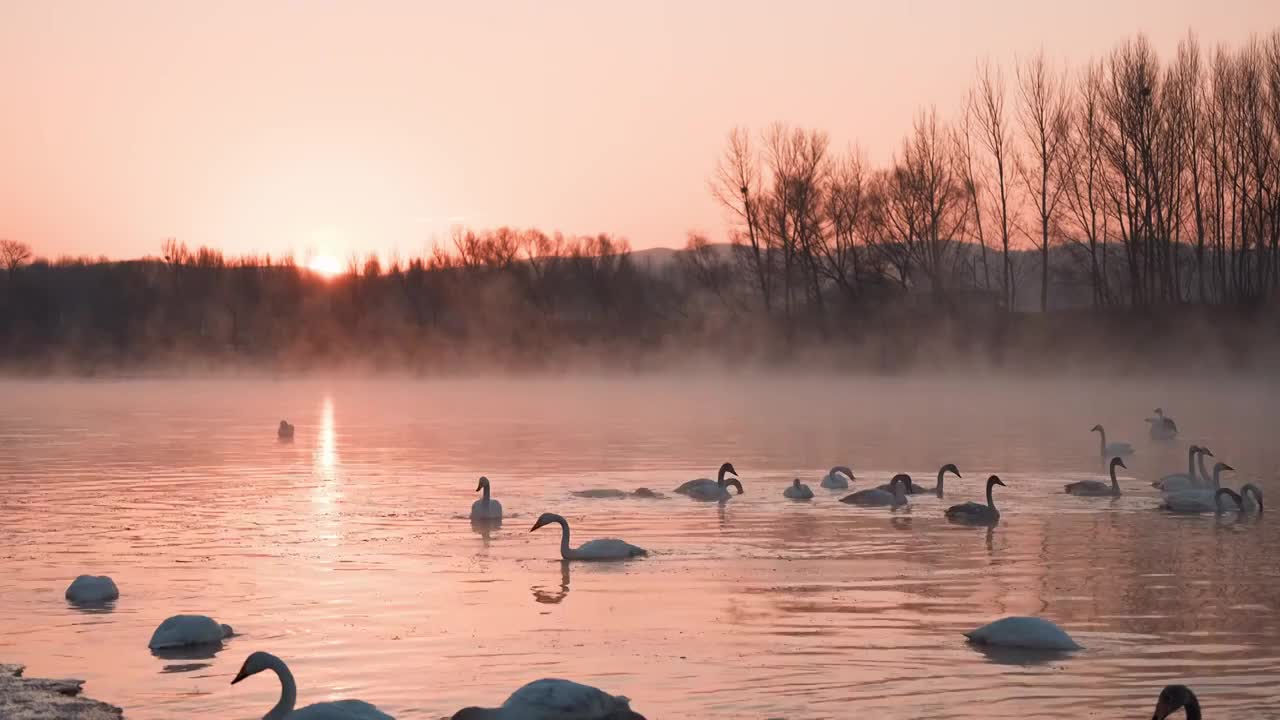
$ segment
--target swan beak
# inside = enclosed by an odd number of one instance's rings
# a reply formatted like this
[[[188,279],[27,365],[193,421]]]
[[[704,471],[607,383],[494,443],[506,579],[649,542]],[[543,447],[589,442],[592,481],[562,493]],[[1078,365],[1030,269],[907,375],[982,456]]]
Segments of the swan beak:
[[[235,677],[231,682],[232,685],[236,684],[250,675],[246,671],[243,667],[241,669]]]
[[[530,531],[531,532],[535,531],[542,527],[546,524],[542,520],[538,520],[533,526]]]
[[[1222,467],[1223,470],[1226,470],[1234,472],[1235,470],[1233,467],[1228,465],[1224,463]]]
[[[475,491],[478,492],[483,488],[483,483],[478,483],[477,487],[476,487]]]

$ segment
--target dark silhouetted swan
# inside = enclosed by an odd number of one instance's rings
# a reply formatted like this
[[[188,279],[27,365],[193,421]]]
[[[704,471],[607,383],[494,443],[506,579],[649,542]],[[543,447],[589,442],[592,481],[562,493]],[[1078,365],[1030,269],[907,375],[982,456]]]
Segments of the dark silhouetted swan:
[[[1168,685],[1161,692],[1153,715],[1152,720],[1164,720],[1179,709],[1185,709],[1186,720],[1202,720],[1201,709],[1197,697],[1191,689],[1183,685]]]
[[[1116,472],[1116,467],[1127,467],[1119,456],[1111,460],[1109,470],[1111,480],[1110,484],[1094,480],[1087,480],[1070,483],[1065,485],[1064,491],[1069,494],[1080,496],[1120,496],[1121,492],[1118,482]]]
[[[952,506],[946,510],[945,515],[949,521],[960,523],[983,525],[991,525],[999,522],[1000,514],[994,503],[993,494],[993,487],[997,485],[1006,486],[997,475],[990,475],[986,487],[986,494],[987,504],[983,505],[972,501]]]
[[[788,486],[783,492],[784,497],[791,499],[804,500],[808,500],[814,497],[813,491],[806,485],[802,483],[799,478],[795,478],[791,486]]]
[[[898,474],[890,482],[887,488],[880,487],[867,489],[853,493],[840,499],[842,503],[864,506],[889,506],[895,508],[908,503],[906,489],[911,481],[910,475]]]
[[[472,520],[499,521],[503,518],[502,505],[496,500],[491,498],[490,480],[482,475],[479,479],[476,491],[483,491],[483,497],[473,503],[470,516]]]
[[[262,720],[395,720],[392,716],[378,710],[375,706],[361,700],[343,700],[317,703],[294,710],[297,689],[295,681],[285,662],[271,654],[259,651],[248,656],[235,678],[230,683],[234,685],[253,675],[266,670],[273,670],[281,683],[280,698],[276,705],[264,716]]]
[[[117,586],[111,578],[106,576],[79,575],[69,586],[64,593],[65,599],[75,604],[95,604],[108,602],[118,599],[119,593]]]
[[[210,617],[201,615],[177,615],[167,618],[155,631],[147,646],[153,650],[222,643],[222,640],[232,635],[232,627],[218,623]]]
[[[289,440],[293,439],[295,429],[293,425],[284,420],[281,420],[278,429],[278,438],[282,440]]]
[[[684,483],[673,491],[679,494],[683,494],[697,500],[709,501],[726,500],[732,496],[728,491],[729,486],[736,487],[740,496],[744,491],[741,482],[736,478],[726,478],[726,473],[738,474],[731,463],[727,462],[719,468],[717,480],[713,481],[706,478],[695,479]]]
[[[630,709],[628,698],[609,694],[597,688],[562,679],[540,679],[527,684],[515,691],[499,708],[468,707],[454,714],[450,720],[646,720],[643,716]]]
[[[977,644],[1043,650],[1055,650],[1062,651],[1083,649],[1067,633],[1051,622],[1037,617],[1024,617],[1014,616],[998,620],[965,634],[969,641]]]

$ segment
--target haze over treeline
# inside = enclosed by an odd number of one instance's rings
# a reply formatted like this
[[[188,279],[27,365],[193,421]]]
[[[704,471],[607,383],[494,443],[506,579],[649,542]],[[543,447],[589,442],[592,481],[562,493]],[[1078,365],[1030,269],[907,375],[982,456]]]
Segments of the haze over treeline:
[[[691,232],[682,251],[631,253],[627,241],[607,234],[574,237],[534,230],[460,228],[426,257],[351,259],[347,272],[330,280],[298,266],[292,258],[227,257],[167,240],[161,256],[136,261],[34,259],[29,245],[12,239],[3,243],[2,359],[14,368],[93,371],[192,361],[302,370],[347,363],[423,371],[476,367],[556,367],[584,363],[647,368],[704,357],[733,363],[798,361],[873,370],[990,366],[1042,371],[1105,363],[1128,369],[1274,368],[1280,328],[1280,29],[1240,47],[1201,48],[1190,34],[1173,57],[1160,58],[1141,35],[1082,67],[1060,67],[1041,54],[1005,66],[979,62],[966,102],[945,115],[935,108],[922,109],[890,165],[873,168],[856,148],[834,149],[821,130],[783,126],[730,131],[708,189],[727,211],[727,243]]]

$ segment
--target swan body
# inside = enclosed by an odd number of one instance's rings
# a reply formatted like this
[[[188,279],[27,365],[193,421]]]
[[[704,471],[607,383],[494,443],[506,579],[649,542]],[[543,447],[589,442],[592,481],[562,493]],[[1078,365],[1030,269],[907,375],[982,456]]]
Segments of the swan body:
[[[467,707],[454,714],[450,720],[644,720],[643,716],[630,709],[629,698],[612,695],[594,687],[562,679],[540,679],[527,684],[517,690],[498,708]]]
[[[278,429],[278,439],[292,439],[294,436],[295,426],[284,420],[281,420]]]
[[[842,503],[864,506],[887,506],[895,508],[907,504],[906,489],[910,482],[910,477],[905,474],[898,474],[890,481],[888,489],[877,487],[856,492],[840,499]]]
[[[827,489],[847,489],[849,486],[849,481],[856,479],[850,469],[845,466],[833,466],[827,474],[823,476],[820,482],[820,486]]]
[[[796,478],[791,486],[788,486],[783,492],[783,496],[790,499],[807,500],[814,498],[814,492],[806,485]]]
[[[1111,480],[1109,485],[1100,481],[1092,480],[1087,480],[1066,484],[1063,491],[1069,494],[1080,496],[1112,496],[1119,497],[1121,493],[1116,474],[1116,467],[1127,467],[1119,456],[1111,459],[1109,471]]]
[[[740,496],[744,491],[740,481],[736,478],[726,478],[726,473],[738,474],[731,463],[726,462],[719,468],[717,480],[713,481],[706,478],[702,478],[685,482],[674,490],[677,494],[686,495],[696,500],[709,501],[722,501],[730,499],[732,495],[727,491],[729,486],[736,487]]]
[[[563,559],[568,560],[596,561],[623,560],[648,555],[646,550],[619,539],[607,538],[592,540],[576,548],[570,547],[570,530],[567,520],[562,516],[552,513],[543,513],[531,529],[530,533],[548,524],[557,523],[562,526],[561,554]]]
[[[1202,720],[1201,708],[1194,692],[1184,685],[1168,685],[1162,691],[1159,697],[1152,720],[1163,720],[1180,709],[1185,709],[1186,720]]]
[[[487,477],[482,476],[479,480],[476,491],[483,491],[483,497],[473,503],[470,516],[472,520],[481,520],[490,521],[502,519],[502,506],[498,501],[491,498],[490,482]]]
[[[1154,417],[1146,418],[1146,422],[1150,424],[1149,433],[1152,440],[1172,440],[1177,436],[1178,430],[1176,424],[1173,419],[1165,416],[1162,408],[1157,408],[1152,412],[1156,413]]]
[[[1133,453],[1133,448],[1129,443],[1123,442],[1106,443],[1106,430],[1099,424],[1093,427],[1091,431],[1100,433],[1100,456],[1104,457],[1121,456],[1129,455]]]
[[[1055,650],[1062,651],[1083,649],[1068,634],[1053,623],[1038,617],[1024,617],[1014,616],[998,620],[965,634],[969,641],[977,644],[1043,650]]]
[[[662,493],[658,492],[646,487],[641,487],[630,493],[633,497],[649,499],[660,499],[666,496]]]
[[[986,487],[987,504],[976,503],[972,501],[951,506],[945,511],[945,515],[951,522],[967,524],[992,525],[999,522],[1000,514],[994,503],[993,494],[993,487],[997,485],[1006,486],[997,475],[991,475],[988,479]]]
[[[620,499],[630,497],[654,499],[665,497],[663,494],[642,486],[631,493],[618,489],[604,488],[589,489],[580,491],[572,491],[571,494],[576,497],[595,499]]]
[[[233,685],[255,674],[269,669],[275,672],[281,683],[281,696],[277,704],[264,716],[262,720],[395,720],[392,716],[378,710],[375,706],[361,700],[343,700],[313,704],[294,710],[296,699],[296,683],[286,664],[279,657],[260,651],[251,654],[244,662],[239,672],[231,682]]]
[[[1204,471],[1203,462],[1204,455],[1213,456],[1212,452],[1207,448],[1195,445],[1191,445],[1188,450],[1188,468],[1186,473],[1174,473],[1163,476],[1157,481],[1152,483],[1152,486],[1163,491],[1174,491],[1190,489],[1204,483],[1211,482],[1208,473]],[[1197,477],[1197,461],[1201,470]]]
[[[109,602],[118,599],[119,591],[113,580],[107,576],[80,575],[69,585],[65,592],[65,599],[76,604],[92,604]]]
[[[1218,490],[1221,486],[1220,481],[1220,475],[1223,470],[1235,470],[1231,466],[1220,462],[1215,464],[1212,477],[1212,486],[1203,488],[1199,487],[1164,493],[1161,508],[1178,513],[1212,513],[1218,511]]]
[[[147,646],[152,650],[200,645],[215,644],[232,635],[232,627],[218,623],[210,617],[201,615],[177,615],[165,619],[154,632]]]

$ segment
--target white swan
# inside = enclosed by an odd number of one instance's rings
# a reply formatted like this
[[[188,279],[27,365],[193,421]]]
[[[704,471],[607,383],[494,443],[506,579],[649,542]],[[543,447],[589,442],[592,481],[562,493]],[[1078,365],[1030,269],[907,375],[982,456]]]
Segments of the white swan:
[[[483,520],[487,521],[502,520],[502,506],[498,501],[490,497],[491,491],[489,478],[482,476],[479,480],[476,491],[483,491],[483,497],[473,503],[470,516],[472,520]]]
[[[1219,488],[1215,494],[1216,512],[1224,512],[1221,502],[1222,495],[1228,496],[1235,504],[1237,511],[1241,513],[1261,513],[1263,509],[1261,490],[1255,485],[1250,483],[1243,486],[1239,493],[1229,488]],[[1250,496],[1256,494],[1256,498]]]
[[[288,440],[294,437],[295,426],[284,420],[281,420],[278,429],[278,438]]]
[[[1109,470],[1111,482],[1109,485],[1103,482],[1094,480],[1087,480],[1070,483],[1064,486],[1064,493],[1080,496],[1120,496],[1121,492],[1118,482],[1116,472],[1116,467],[1127,467],[1119,456],[1111,460]]]
[[[1177,491],[1164,493],[1161,508],[1175,513],[1212,513],[1218,510],[1218,497],[1217,492],[1220,487],[1220,475],[1223,470],[1235,470],[1229,465],[1220,462],[1215,464],[1212,477],[1212,486],[1203,488],[1199,487]]]
[[[1157,481],[1153,482],[1152,486],[1163,491],[1173,491],[1189,489],[1209,482],[1210,478],[1203,468],[1203,455],[1214,456],[1208,448],[1192,444],[1188,450],[1188,469],[1186,473],[1174,473],[1163,476]],[[1197,458],[1200,465],[1200,478],[1196,474]]]
[[[945,516],[952,522],[969,524],[992,525],[999,522],[1000,514],[994,503],[993,494],[993,487],[997,485],[1006,486],[997,475],[990,475],[986,487],[986,494],[987,504],[976,503],[971,501],[949,507],[945,512]]]
[[[118,599],[119,595],[118,589],[112,578],[105,576],[80,575],[69,585],[64,594],[66,600],[76,604],[92,604],[103,603]]]
[[[1177,426],[1173,419],[1165,416],[1162,408],[1157,408],[1153,411],[1156,417],[1146,418],[1145,421],[1150,424],[1149,433],[1151,439],[1158,440],[1172,440],[1177,436],[1178,432]]]
[[[795,478],[791,486],[788,486],[783,492],[783,496],[790,499],[807,500],[814,498],[814,492],[806,485],[802,483],[799,478]]]
[[[562,528],[561,553],[563,559],[568,560],[598,561],[611,560],[622,560],[647,555],[647,551],[619,539],[607,538],[591,540],[577,548],[570,547],[570,530],[567,520],[558,514],[550,513],[543,513],[532,527],[530,533],[550,523],[559,523]]]
[[[684,494],[696,500],[711,501],[720,501],[727,500],[732,497],[728,490],[729,485],[736,487],[739,495],[744,493],[743,486],[737,478],[726,478],[726,473],[738,474],[731,463],[727,462],[720,467],[716,481],[705,478],[701,478],[685,482],[673,491],[679,494]]]
[[[847,466],[833,466],[826,475],[821,478],[820,486],[827,489],[847,489],[849,486],[849,481],[856,479],[852,471]]]
[[[166,618],[154,632],[147,646],[152,650],[200,645],[216,644],[233,634],[232,627],[218,623],[210,617],[201,615],[178,615]]]
[[[1055,650],[1062,651],[1083,649],[1068,634],[1053,623],[1038,617],[1026,617],[1014,616],[998,620],[965,634],[969,641],[977,644],[1043,650]]]
[[[1108,444],[1106,440],[1106,432],[1102,425],[1098,424],[1093,427],[1091,431],[1100,433],[1100,456],[1105,457],[1129,455],[1133,453],[1133,448],[1129,443],[1123,442],[1116,442]]]
[[[897,474],[890,482],[887,489],[879,487],[867,489],[853,493],[840,499],[842,503],[864,506],[887,506],[896,508],[908,503],[906,488],[911,482],[910,476],[905,474]]]
[[[1153,715],[1151,720],[1164,720],[1180,709],[1185,709],[1185,716],[1187,720],[1202,720],[1202,715],[1198,699],[1192,690],[1184,685],[1167,685],[1161,692]]]
[[[467,707],[454,714],[450,720],[646,720],[643,716],[630,709],[628,697],[615,696],[593,687],[562,679],[541,679],[527,684],[517,690],[498,708]]]
[[[360,700],[345,700],[317,703],[294,710],[297,689],[293,676],[285,663],[280,658],[268,653],[259,651],[250,654],[231,683],[236,684],[253,675],[268,669],[274,671],[281,683],[281,695],[276,705],[264,716],[262,720],[395,720],[392,716],[378,710],[375,706]]]

